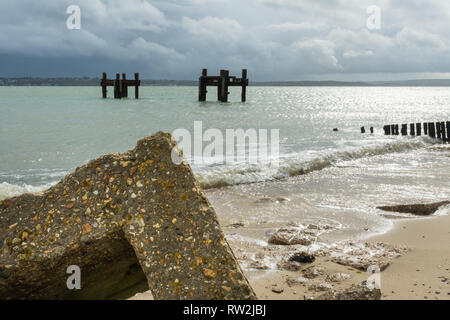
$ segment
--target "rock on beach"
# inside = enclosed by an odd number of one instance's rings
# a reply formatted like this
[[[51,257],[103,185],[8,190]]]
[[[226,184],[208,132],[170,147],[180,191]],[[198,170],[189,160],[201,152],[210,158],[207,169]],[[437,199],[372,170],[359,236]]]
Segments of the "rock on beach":
[[[441,207],[446,205],[450,205],[450,201],[443,201],[435,203],[427,204],[420,204],[402,205],[390,206],[386,206],[376,207],[378,209],[389,212],[394,212],[410,214],[421,216],[428,216],[433,214]]]
[[[365,282],[357,285],[353,285],[353,286],[345,290],[341,291],[333,291],[331,290],[316,298],[315,300],[362,300],[360,301],[367,300],[381,300],[381,290],[376,288],[369,288]]]
[[[285,246],[294,245],[299,245],[308,246],[317,240],[317,237],[313,236],[298,228],[283,228],[278,230],[273,234],[271,236],[268,241],[270,244],[279,245],[287,245]]]
[[[26,194],[0,202],[0,299],[104,299],[125,298],[150,289],[155,299],[256,299],[255,295],[236,260],[219,225],[215,212],[197,182],[191,169],[186,163],[174,164],[171,157],[175,144],[169,134],[159,133],[153,136],[139,140],[135,149],[122,154],[112,154],[101,157],[84,165],[42,194]],[[81,290],[68,290],[67,285],[67,268],[73,264],[81,268]]]

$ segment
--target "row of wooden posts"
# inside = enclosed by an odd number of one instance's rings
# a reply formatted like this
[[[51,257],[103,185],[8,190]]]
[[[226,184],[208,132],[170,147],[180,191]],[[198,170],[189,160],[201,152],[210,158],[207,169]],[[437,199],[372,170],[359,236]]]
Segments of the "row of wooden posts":
[[[398,124],[394,125],[388,125],[384,126],[385,135],[400,135],[400,134],[404,136],[408,135],[408,127],[410,136],[422,136],[422,128],[423,130],[423,134],[433,138],[441,139],[445,142],[450,142],[450,121],[445,122],[429,122],[423,123],[402,124],[401,127]]]
[[[207,93],[207,86],[215,86],[218,88],[217,93],[217,100],[220,102],[228,102],[229,87],[237,86],[242,88],[241,101],[246,103],[246,91],[249,81],[247,77],[247,69],[242,69],[242,77],[238,78],[234,76],[230,76],[229,70],[221,70],[219,76],[208,76],[208,69],[202,69],[202,75],[199,79],[199,101],[206,101]],[[142,83],[139,79],[139,73],[135,73],[135,80],[127,80],[124,72],[122,76],[121,80],[118,72],[115,79],[108,79],[106,73],[103,73],[101,82],[103,98],[107,98],[107,86],[114,86],[114,99],[128,98],[128,86],[135,86],[135,98],[139,99],[139,87]]]
[[[242,77],[238,78],[234,76],[230,76],[229,70],[220,70],[220,76],[208,76],[208,72],[207,68],[202,70],[202,75],[199,79],[199,101],[206,101],[207,95],[207,86],[217,86],[217,100],[220,102],[228,102],[229,87],[237,86],[242,88],[241,99],[242,102],[246,102],[246,90],[249,83],[247,76],[247,69],[242,69]]]
[[[117,72],[115,80],[107,79],[107,74],[103,73],[101,82],[102,90],[102,94],[103,98],[107,98],[107,86],[114,86],[114,99],[128,98],[128,86],[135,86],[135,98],[139,100],[139,86],[141,85],[141,81],[139,79],[139,73],[135,73],[134,78],[136,80],[127,80],[125,72],[122,75],[122,79],[120,79],[120,74]]]

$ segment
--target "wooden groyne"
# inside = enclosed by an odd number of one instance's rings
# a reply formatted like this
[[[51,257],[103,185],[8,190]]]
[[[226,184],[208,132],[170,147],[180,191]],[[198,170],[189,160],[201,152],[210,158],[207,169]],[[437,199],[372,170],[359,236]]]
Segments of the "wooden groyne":
[[[207,86],[216,86],[218,89],[218,93],[217,100],[220,102],[228,102],[229,88],[234,86],[242,88],[241,101],[246,103],[246,90],[249,83],[247,76],[247,70],[245,69],[242,70],[242,77],[238,78],[234,76],[229,76],[229,70],[221,70],[219,76],[208,76],[208,72],[207,68],[202,70],[202,75],[199,79],[199,101],[206,101],[207,93]]]
[[[139,79],[139,73],[134,73],[134,80],[127,80],[124,72],[121,80],[120,75],[118,72],[115,79],[107,79],[107,74],[103,73],[101,82],[102,90],[102,96],[105,100],[107,97],[107,87],[110,86],[114,87],[114,99],[128,98],[128,87],[135,87],[135,98],[139,100],[139,86],[141,85],[141,81]]]
[[[408,131],[410,136],[422,136],[422,134],[427,135],[432,138],[440,139],[444,142],[450,142],[450,121],[444,121],[440,122],[429,122],[421,123],[401,124],[401,131],[399,124],[393,125],[385,125],[384,128],[385,135],[400,135],[400,134],[404,136],[408,135]]]

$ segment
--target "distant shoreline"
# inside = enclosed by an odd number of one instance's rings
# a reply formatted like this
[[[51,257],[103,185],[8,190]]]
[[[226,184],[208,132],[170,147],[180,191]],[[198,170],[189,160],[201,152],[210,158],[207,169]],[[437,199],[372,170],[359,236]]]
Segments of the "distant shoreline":
[[[450,87],[450,79],[425,79],[421,80],[389,81],[375,81],[357,82],[335,81],[331,80],[325,81],[311,81],[307,80],[303,81],[258,81],[254,82],[250,81],[250,86],[257,87],[346,87]],[[0,78],[0,86],[63,86],[99,86],[101,78],[39,78],[25,77],[23,78]],[[142,86],[198,86],[198,81],[192,80],[142,80]]]

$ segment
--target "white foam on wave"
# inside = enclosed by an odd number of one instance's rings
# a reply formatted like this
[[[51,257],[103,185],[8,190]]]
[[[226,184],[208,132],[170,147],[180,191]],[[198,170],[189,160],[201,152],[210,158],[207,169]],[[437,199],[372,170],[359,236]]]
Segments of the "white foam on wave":
[[[443,216],[450,215],[450,205],[447,205],[440,207],[435,213],[434,215],[437,216]]]
[[[28,169],[26,170],[16,170],[11,172],[5,171],[0,171],[0,178],[5,179],[9,179],[11,178],[16,180],[33,179],[49,179],[53,180],[62,178],[68,174],[67,170],[59,169]]]
[[[37,193],[46,190],[56,183],[54,183],[54,182],[43,185],[37,186],[33,186],[25,184],[21,185],[16,185],[3,182],[4,183],[0,183],[0,201],[23,194],[28,193]]]
[[[281,156],[279,166],[273,166],[270,161],[254,164],[240,163],[233,165],[224,165],[205,168],[197,170],[196,174],[200,182],[205,189],[215,188],[233,185],[260,182],[280,179],[307,174],[316,171],[318,171],[350,161],[392,153],[401,152],[423,148],[431,145],[436,142],[426,137],[419,137],[414,139],[403,139],[394,141],[385,139],[371,145],[366,145],[362,143],[358,146],[348,147],[342,150],[327,151],[304,154],[293,154]]]
[[[226,236],[227,240],[231,241],[235,241],[239,243],[245,243],[255,245],[262,247],[267,247],[268,245],[267,241],[262,240],[250,237],[245,236],[240,234],[235,234],[230,234]]]

